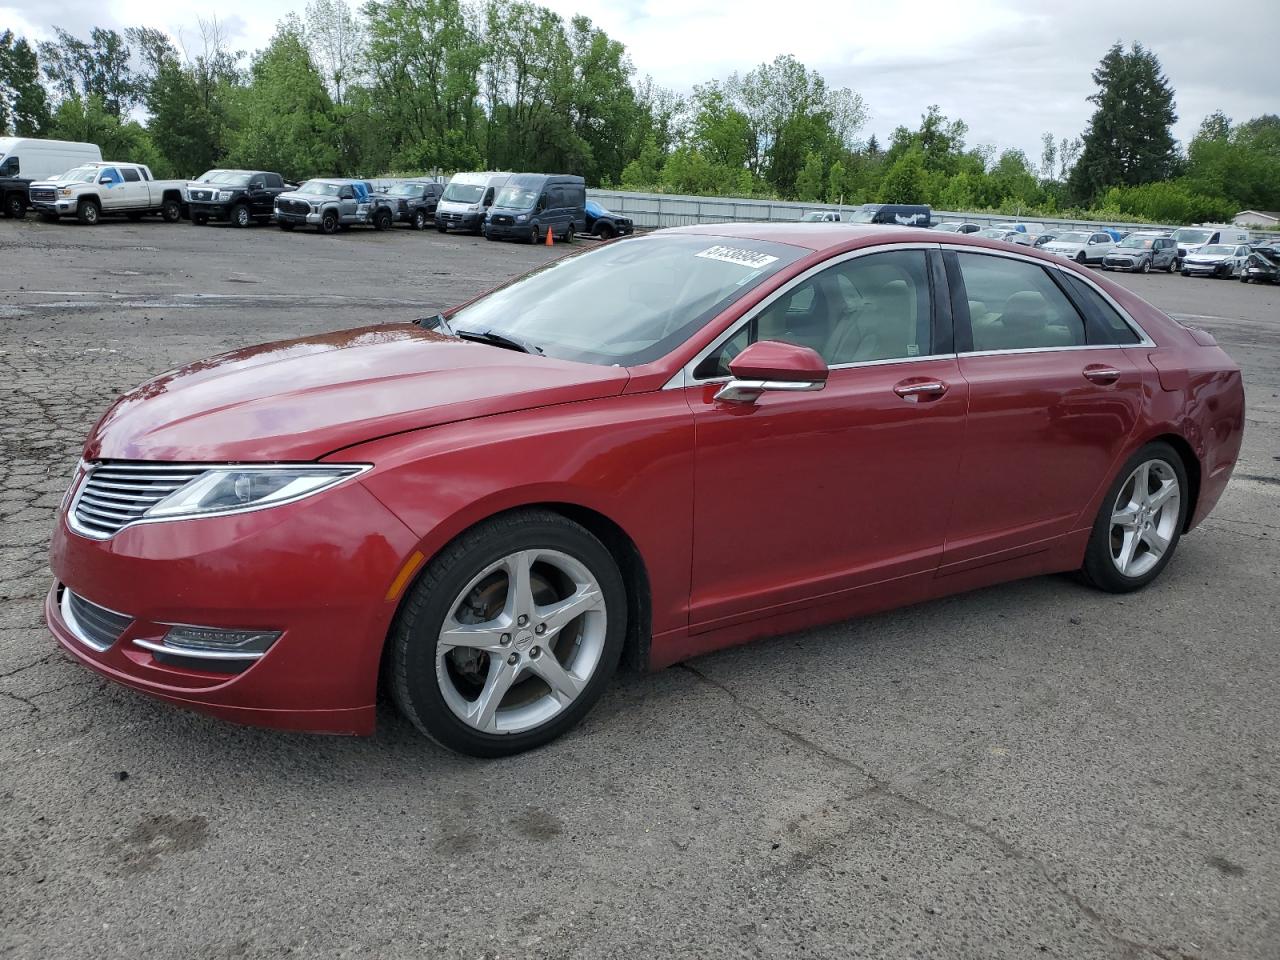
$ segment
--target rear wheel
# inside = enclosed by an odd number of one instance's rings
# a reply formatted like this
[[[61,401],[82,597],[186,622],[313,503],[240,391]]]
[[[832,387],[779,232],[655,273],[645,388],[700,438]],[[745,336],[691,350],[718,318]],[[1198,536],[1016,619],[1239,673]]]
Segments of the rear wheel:
[[[3,212],[6,217],[17,219],[21,219],[25,217],[26,211],[26,199],[19,193],[10,193],[5,195],[3,203]]]
[[[1140,589],[1155,579],[1169,562],[1177,546],[1189,507],[1188,488],[1185,466],[1176,451],[1165,442],[1154,442],[1139,450],[1122,468],[1102,504],[1087,547],[1082,572],[1087,581],[1102,590],[1119,593]]]
[[[181,204],[176,199],[165,199],[162,204],[161,211],[162,219],[167,223],[175,223],[180,221],[182,215]]]
[[[397,706],[418,729],[446,747],[476,756],[491,757],[512,754],[548,743],[578,722],[600,696],[616,668],[623,645],[627,616],[625,587],[615,561],[600,541],[578,524],[550,511],[529,510],[494,518],[465,533],[433,560],[406,598],[391,633],[387,667],[389,685]]]
[[[238,228],[243,228],[248,226],[252,223],[252,218],[248,207],[243,204],[239,204],[232,210],[231,221],[234,226]]]
[[[88,199],[80,202],[77,208],[77,219],[81,224],[90,225],[97,225],[100,220],[101,211],[97,200]]]

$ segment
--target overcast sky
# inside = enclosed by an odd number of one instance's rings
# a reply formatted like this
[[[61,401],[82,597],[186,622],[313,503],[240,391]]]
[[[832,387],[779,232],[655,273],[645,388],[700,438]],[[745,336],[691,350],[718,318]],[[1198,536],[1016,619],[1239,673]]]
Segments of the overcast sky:
[[[870,115],[863,136],[873,132],[883,141],[897,124],[915,127],[928,104],[937,103],[948,117],[964,119],[970,126],[969,143],[1021,148],[1038,161],[1040,133],[1051,130],[1058,138],[1081,134],[1090,115],[1091,71],[1113,41],[1140,41],[1158,54],[1175,90],[1179,118],[1174,134],[1185,143],[1207,113],[1220,108],[1237,122],[1280,107],[1280,6],[1269,0],[1252,9],[1219,16],[1202,0],[1131,3],[1090,2],[1049,6],[1022,0],[886,2],[879,0],[568,0],[544,0],[563,16],[584,13],[627,47],[638,72],[682,93],[700,82],[743,70],[787,52],[822,72],[833,86],[849,86],[864,96]],[[148,25],[194,40],[197,17],[215,11],[229,31],[232,46],[251,50],[264,46],[283,14],[304,8],[306,0],[165,0],[0,0],[0,26],[31,37],[48,38],[54,23],[85,37],[92,26]]]

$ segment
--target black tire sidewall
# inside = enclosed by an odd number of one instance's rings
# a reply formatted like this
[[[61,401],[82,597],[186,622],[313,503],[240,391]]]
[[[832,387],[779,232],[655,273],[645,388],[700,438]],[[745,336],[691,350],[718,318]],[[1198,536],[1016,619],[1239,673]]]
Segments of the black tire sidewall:
[[[329,212],[322,215],[320,227],[321,232],[327,234],[332,234],[337,232],[339,226],[338,217],[333,212]]]
[[[1144,446],[1132,455],[1118,471],[1101,504],[1086,549],[1083,571],[1087,579],[1096,586],[1109,592],[1124,593],[1142,589],[1157,578],[1172,559],[1177,549],[1190,507],[1190,491],[1186,469],[1181,457],[1173,447],[1162,441],[1155,441]],[[1110,554],[1110,532],[1112,511],[1116,500],[1128,477],[1139,464],[1154,459],[1164,460],[1173,469],[1180,488],[1179,516],[1170,545],[1155,567],[1139,578],[1127,577],[1117,570]]]
[[[392,631],[389,668],[393,696],[401,711],[426,735],[449,749],[477,757],[497,757],[521,752],[549,743],[578,723],[598,700],[617,667],[625,640],[627,624],[626,589],[615,561],[601,542],[579,525],[559,515],[539,510],[494,519],[465,534],[435,557],[407,595]],[[484,734],[469,727],[452,712],[438,687],[435,669],[436,637],[453,601],[478,570],[518,550],[539,547],[563,551],[589,568],[601,586],[608,614],[605,647],[591,680],[571,705],[542,726],[519,734]]]

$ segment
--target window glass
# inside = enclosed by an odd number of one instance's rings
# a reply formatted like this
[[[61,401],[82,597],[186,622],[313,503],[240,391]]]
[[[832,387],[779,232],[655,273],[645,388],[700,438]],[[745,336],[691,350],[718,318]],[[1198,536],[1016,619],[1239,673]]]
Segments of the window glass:
[[[106,168],[99,171],[98,183],[117,184],[122,182],[120,175],[115,168]]]
[[[283,186],[283,182],[280,175],[273,173],[267,173],[265,176],[265,182],[267,187],[272,188],[279,188]]]
[[[775,340],[807,346],[817,351],[830,366],[931,355],[932,351],[931,308],[927,260],[924,251],[907,250],[881,253],[854,258],[826,269],[791,288],[769,304],[699,365],[695,375],[701,378],[728,376],[728,363],[749,344],[759,340]]]
[[[1111,304],[1092,286],[1069,271],[1063,271],[1059,274],[1067,283],[1078,298],[1086,303],[1088,309],[1092,310],[1097,321],[1090,329],[1088,339],[1090,343],[1130,344],[1140,342],[1140,337],[1124,320]]]
[[[0,176],[18,176],[20,168],[18,157],[9,157],[0,164]]]
[[[968,301],[974,351],[1045,348],[1084,345],[1086,341],[1083,319],[1042,267],[1026,262],[1000,257],[961,253],[957,255]]]

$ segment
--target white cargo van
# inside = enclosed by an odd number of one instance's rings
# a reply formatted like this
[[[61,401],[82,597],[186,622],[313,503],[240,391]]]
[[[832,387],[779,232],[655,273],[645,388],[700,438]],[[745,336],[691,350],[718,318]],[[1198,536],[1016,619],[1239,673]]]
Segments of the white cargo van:
[[[1205,246],[1217,244],[1237,245],[1249,243],[1249,231],[1232,225],[1202,224],[1194,226],[1183,227],[1173,231],[1172,236],[1178,245],[1178,258],[1183,258]]]
[[[513,174],[509,172],[473,172],[455,174],[445,188],[435,214],[436,227],[441,232],[446,232],[451,228],[480,233],[486,213],[493,203],[497,193],[507,182]]]
[[[32,138],[0,137],[0,208],[7,217],[23,217],[28,206],[28,187],[31,182],[50,179],[64,172],[87,163],[102,161],[100,149],[95,144]]]

